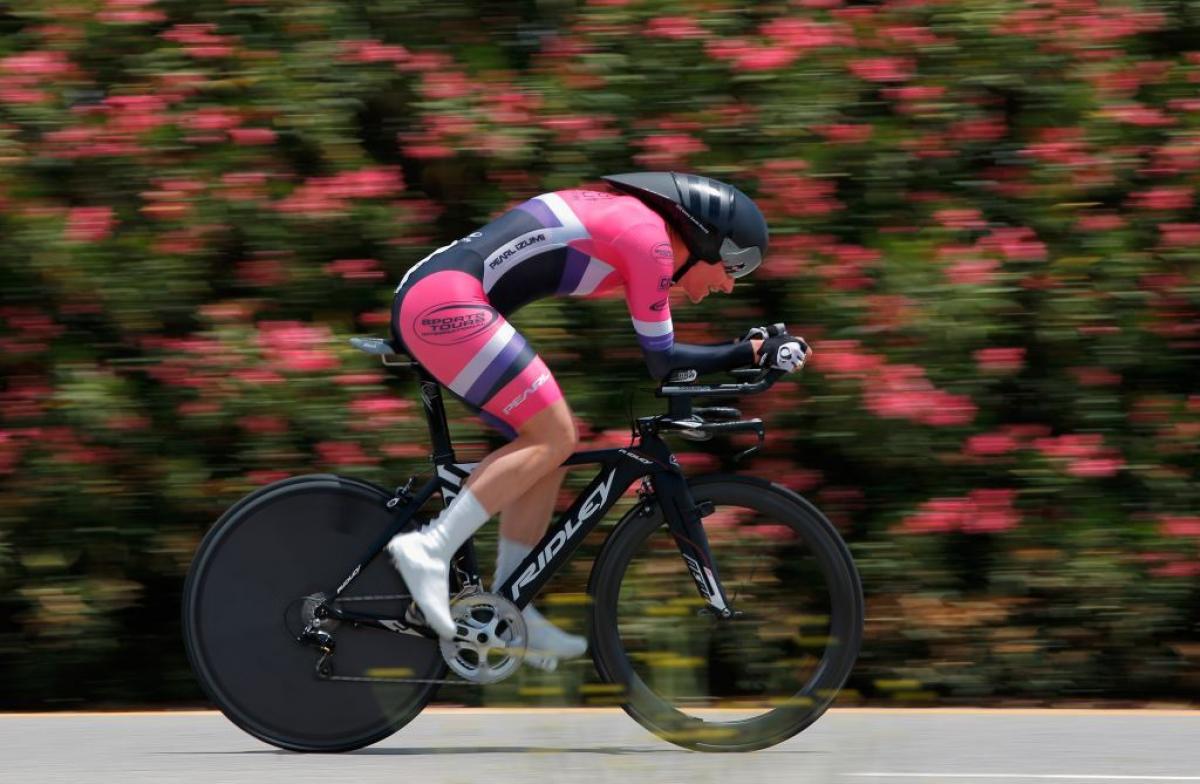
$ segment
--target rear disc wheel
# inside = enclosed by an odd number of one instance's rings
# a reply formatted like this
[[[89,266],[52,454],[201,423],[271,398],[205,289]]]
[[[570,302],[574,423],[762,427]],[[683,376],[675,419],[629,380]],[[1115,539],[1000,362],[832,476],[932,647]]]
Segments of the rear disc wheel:
[[[389,736],[417,715],[432,697],[436,683],[337,682],[317,677],[318,649],[295,639],[311,616],[314,605],[345,577],[375,539],[392,523],[386,491],[364,482],[331,475],[311,475],[286,480],[264,487],[238,502],[213,526],[196,553],[185,586],[183,604],[185,643],[194,672],[212,701],[239,727],[269,744],[296,751],[335,752],[363,747]],[[442,679],[447,671],[436,640],[326,621],[322,628],[334,635],[333,675],[351,677]],[[343,596],[346,608],[399,618],[401,610],[398,599],[371,600],[364,597],[408,594],[399,574],[383,556],[366,565]]]

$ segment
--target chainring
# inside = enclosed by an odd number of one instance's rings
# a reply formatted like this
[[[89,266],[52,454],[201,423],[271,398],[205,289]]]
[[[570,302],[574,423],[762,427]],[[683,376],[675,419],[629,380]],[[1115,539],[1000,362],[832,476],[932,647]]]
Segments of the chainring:
[[[522,611],[510,601],[494,593],[475,593],[457,599],[451,603],[451,617],[459,628],[459,634],[455,640],[442,640],[440,644],[442,654],[451,670],[464,679],[477,684],[495,683],[512,675],[521,665],[528,642],[527,629]]]

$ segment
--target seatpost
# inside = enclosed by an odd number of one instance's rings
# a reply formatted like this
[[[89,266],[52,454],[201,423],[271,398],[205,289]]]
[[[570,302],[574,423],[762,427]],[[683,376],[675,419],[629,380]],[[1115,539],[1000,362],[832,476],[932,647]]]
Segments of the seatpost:
[[[450,439],[448,424],[439,382],[435,379],[422,367],[418,367],[418,372],[421,397],[426,416],[432,449],[430,460],[435,464],[453,464],[457,461]]]

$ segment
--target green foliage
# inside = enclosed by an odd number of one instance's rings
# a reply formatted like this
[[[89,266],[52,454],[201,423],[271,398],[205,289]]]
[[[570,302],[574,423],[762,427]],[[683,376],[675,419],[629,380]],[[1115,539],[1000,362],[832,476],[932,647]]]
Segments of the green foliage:
[[[386,331],[392,287],[412,262],[515,202],[549,189],[593,186],[610,171],[672,168],[702,171],[742,184],[767,211],[774,243],[766,268],[729,297],[674,309],[682,340],[725,340],[753,324],[784,320],[817,350],[803,378],[745,407],[769,420],[769,450],[750,465],[807,494],[843,528],[863,568],[871,623],[855,687],[874,700],[1194,698],[1200,542],[1196,445],[1200,425],[1195,366],[1200,350],[1200,97],[1200,17],[1191,3],[953,1],[926,4],[594,2],[587,3],[247,2],[21,2],[0,12],[0,593],[0,699],[5,707],[199,699],[178,643],[178,591],[197,539],[222,510],[253,487],[288,474],[328,469],[388,484],[424,467],[424,428],[413,396],[344,344],[350,334]],[[622,302],[537,302],[514,320],[551,364],[592,441],[624,437],[629,397],[640,413],[655,407]],[[457,407],[453,427],[467,457],[495,442]],[[730,450],[718,443],[687,459],[691,471],[722,464]],[[567,597],[583,588],[584,563],[555,588]],[[586,676],[584,664],[564,675],[568,700]]]

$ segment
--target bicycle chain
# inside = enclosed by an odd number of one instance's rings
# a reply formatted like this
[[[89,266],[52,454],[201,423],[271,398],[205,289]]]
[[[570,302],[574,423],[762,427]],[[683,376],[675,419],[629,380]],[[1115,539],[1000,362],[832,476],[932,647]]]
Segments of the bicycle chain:
[[[388,678],[384,677],[331,675],[318,677],[325,681],[372,683],[417,684],[432,684],[451,685],[464,684],[475,685],[471,681],[459,678],[451,679]],[[412,599],[411,595],[403,594],[388,594],[345,597],[338,597],[334,602],[377,601]]]

